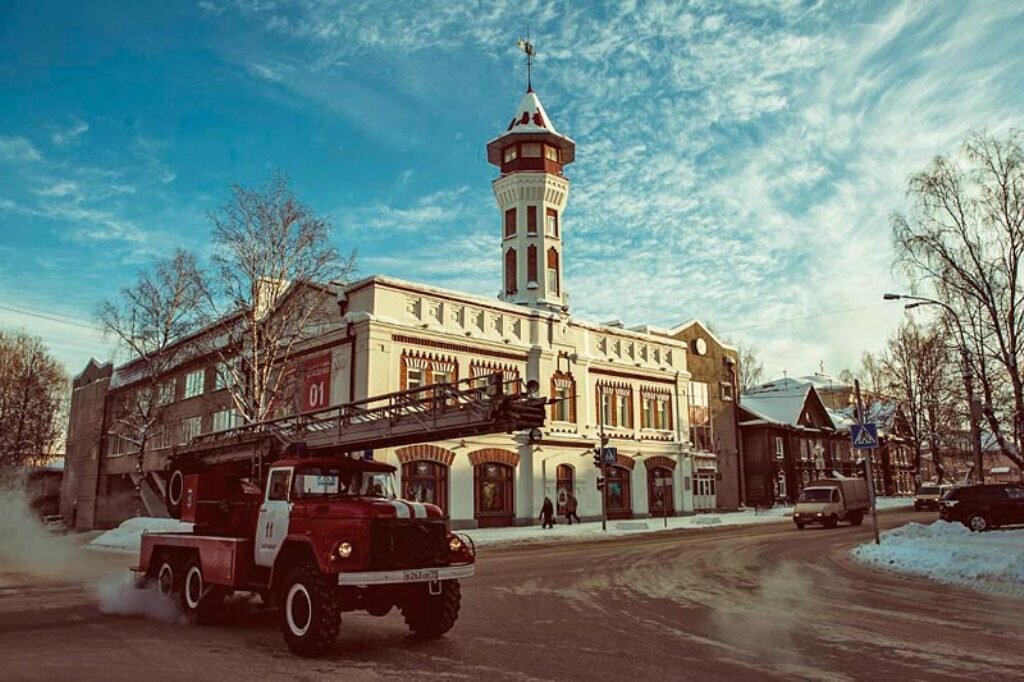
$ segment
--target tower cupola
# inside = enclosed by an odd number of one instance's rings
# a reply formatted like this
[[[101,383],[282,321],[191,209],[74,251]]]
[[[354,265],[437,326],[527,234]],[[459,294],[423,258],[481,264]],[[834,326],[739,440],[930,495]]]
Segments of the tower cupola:
[[[567,298],[563,281],[563,212],[566,206],[570,184],[563,174],[564,167],[575,160],[575,143],[556,129],[532,87],[528,87],[505,130],[487,144],[487,160],[500,169],[500,176],[491,183],[501,214],[501,236],[503,271],[502,290],[499,296],[502,300],[538,308],[562,311],[567,309]],[[532,46],[527,43],[527,54],[532,57]]]

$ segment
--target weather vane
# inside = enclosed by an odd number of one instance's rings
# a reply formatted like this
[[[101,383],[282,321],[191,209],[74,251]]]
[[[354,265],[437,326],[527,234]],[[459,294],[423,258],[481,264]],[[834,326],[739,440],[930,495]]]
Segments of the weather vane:
[[[527,33],[527,37],[525,40],[520,37],[517,41],[517,47],[526,53],[527,57],[528,81],[528,92],[532,92],[532,60],[536,53],[533,45],[530,41],[528,28]]]

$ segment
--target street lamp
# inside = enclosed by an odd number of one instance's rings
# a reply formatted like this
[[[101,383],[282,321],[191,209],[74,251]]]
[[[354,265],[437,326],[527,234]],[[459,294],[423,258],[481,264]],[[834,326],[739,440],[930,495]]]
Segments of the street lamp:
[[[882,296],[884,300],[907,300],[914,301],[903,306],[908,310],[924,305],[936,305],[942,308],[951,320],[955,323],[959,338],[959,350],[961,358],[963,379],[969,408],[969,417],[971,438],[977,478],[979,483],[984,483],[984,475],[979,423],[980,411],[980,405],[974,396],[973,383],[973,374],[969,361],[965,333],[958,316],[953,308],[944,302],[928,298],[903,294],[886,293]]]

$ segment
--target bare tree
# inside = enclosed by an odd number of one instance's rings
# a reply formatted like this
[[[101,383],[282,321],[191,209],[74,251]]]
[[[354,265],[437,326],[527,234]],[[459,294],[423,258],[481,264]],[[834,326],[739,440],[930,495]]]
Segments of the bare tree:
[[[921,327],[912,321],[906,321],[888,341],[886,350],[877,357],[882,391],[896,400],[905,413],[914,443],[914,469],[920,472],[923,449],[926,444],[932,455],[939,481],[944,479],[943,453],[959,431],[960,415],[955,406],[961,404],[957,372],[951,370],[955,365],[955,354],[951,354],[946,329],[940,325]]]
[[[741,343],[738,345],[739,363],[739,379],[741,391],[745,391],[758,385],[763,381],[764,375],[764,368],[762,363],[754,346]]]
[[[960,339],[971,374],[979,380],[986,424],[1005,456],[1024,468],[1020,447],[1024,438],[1024,381],[1019,373],[1024,347],[1024,302],[1022,298],[1021,267],[1024,256],[1024,132],[1012,131],[1001,139],[985,132],[970,135],[957,158],[937,157],[928,168],[910,178],[911,211],[893,216],[893,230],[898,259],[914,282],[951,308],[952,313],[942,319]]]
[[[50,354],[41,339],[22,333],[10,333],[0,330],[0,479],[22,466],[41,464],[59,450],[70,392],[70,385],[65,370]]]
[[[206,311],[211,322],[222,327],[215,349],[222,361],[220,369],[240,417],[248,423],[266,419],[289,402],[296,370],[290,361],[299,344],[321,332],[336,316],[336,287],[354,272],[354,253],[343,259],[330,240],[331,224],[295,198],[285,177],[278,175],[267,186],[251,189],[235,185],[231,201],[210,214],[214,241],[213,270],[208,291]]]
[[[98,317],[105,333],[115,338],[129,359],[123,370],[126,375],[125,380],[134,385],[121,392],[120,403],[115,406],[111,437],[127,443],[129,452],[136,455],[136,490],[137,512],[142,512],[141,485],[145,452],[155,434],[171,426],[163,422],[162,404],[174,399],[166,393],[174,387],[165,383],[167,373],[196,352],[196,345],[185,341],[200,328],[201,320],[198,311],[204,296],[202,277],[194,255],[179,249],[169,258],[156,262],[150,270],[140,271],[134,284],[121,290],[117,298],[101,302]]]

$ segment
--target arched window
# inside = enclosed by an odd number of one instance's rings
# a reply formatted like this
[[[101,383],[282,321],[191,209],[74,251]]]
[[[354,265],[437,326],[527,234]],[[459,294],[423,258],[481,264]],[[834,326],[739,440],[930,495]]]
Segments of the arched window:
[[[648,492],[649,510],[652,516],[674,515],[674,498],[673,475],[672,470],[666,467],[655,466],[648,469]]]
[[[514,519],[514,470],[512,466],[496,462],[482,462],[474,467],[475,514],[479,527],[511,526]]]
[[[532,244],[528,246],[528,261],[527,284],[536,284],[538,281],[538,253],[537,246]]]
[[[437,505],[448,515],[448,493],[449,467],[439,462],[424,460],[414,460],[402,464],[403,498],[410,501],[427,503]]]
[[[518,290],[517,283],[517,258],[515,249],[510,249],[506,252],[505,259],[505,289],[506,295],[512,295],[516,294]]]
[[[566,505],[570,496],[574,494],[574,471],[571,465],[562,464],[557,466],[556,475],[556,502],[558,515],[564,515],[566,510]]]
[[[628,518],[632,516],[631,492],[630,477],[631,472],[627,468],[616,465],[606,467],[607,475],[607,509],[609,518]]]
[[[560,290],[560,275],[559,258],[557,250],[552,246],[547,252],[547,290],[549,294],[558,295]]]

